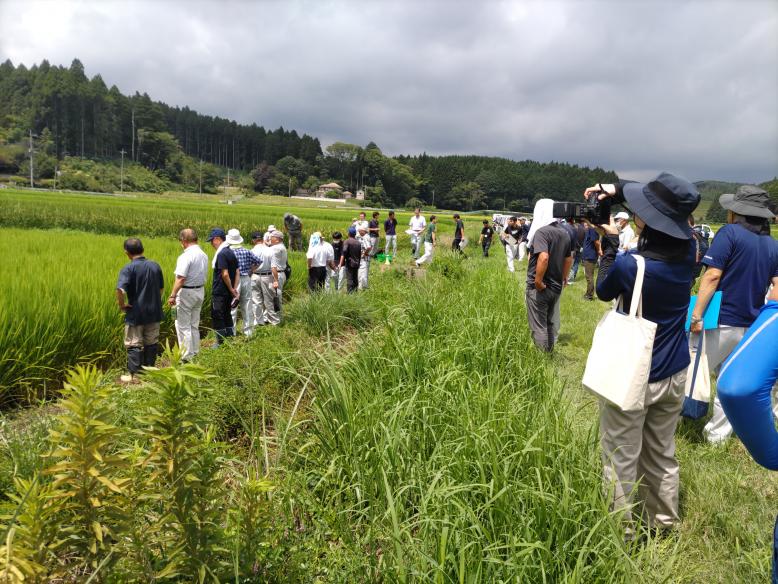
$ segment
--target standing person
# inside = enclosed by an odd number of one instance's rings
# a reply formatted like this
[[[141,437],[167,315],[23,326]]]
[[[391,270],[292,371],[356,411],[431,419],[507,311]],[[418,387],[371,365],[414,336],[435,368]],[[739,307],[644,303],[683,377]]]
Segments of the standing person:
[[[695,226],[694,217],[690,215],[689,220],[689,224],[692,228],[692,233],[695,244],[695,258],[694,277],[692,283],[692,289],[695,282],[699,277],[702,271],[703,264],[702,261],[709,248],[709,242],[707,238],[700,227]]]
[[[378,253],[379,249],[378,245],[380,236],[379,229],[380,225],[379,218],[380,213],[377,211],[372,212],[372,218],[368,224],[368,234],[370,239],[371,249],[370,255],[373,257]]]
[[[366,219],[366,212],[360,212],[358,218],[353,222],[353,226],[358,230],[363,227],[367,231],[369,227],[369,223]]]
[[[615,215],[615,220],[619,233],[619,253],[624,253],[636,246],[635,235],[634,231],[630,225],[630,219],[628,213],[622,211]]]
[[[293,251],[302,251],[302,235],[303,225],[301,219],[297,216],[290,213],[285,213],[283,217],[284,231],[289,235],[289,249]],[[271,231],[269,226],[269,231]]]
[[[339,268],[345,271],[347,283],[347,292],[352,293],[356,292],[358,288],[358,282],[359,270],[362,254],[362,248],[361,244],[356,238],[357,229],[352,225],[348,230],[348,238],[344,243]]]
[[[286,271],[288,259],[287,250],[283,243],[283,233],[277,230],[270,233],[270,246],[268,251],[269,267],[269,274],[264,272],[260,277],[262,285],[263,301],[267,323],[274,326],[280,324],[282,316],[282,297],[283,289],[286,279]]]
[[[452,244],[452,251],[455,251],[461,254],[462,252],[461,245],[464,238],[464,224],[460,217],[459,213],[452,215],[455,222],[455,226],[454,237]]]
[[[238,285],[239,301],[231,310],[231,316],[236,329],[239,308],[241,313],[244,334],[248,337],[252,334],[255,324],[252,306],[252,283],[251,276],[261,262],[252,251],[241,246],[243,239],[238,229],[233,228],[227,231],[226,240],[237,259],[239,270],[239,281]]]
[[[335,266],[334,261],[334,251],[333,246],[324,240],[320,232],[316,232],[311,235],[308,249],[306,254],[308,269],[308,287],[311,292],[320,291],[324,289],[327,278],[327,269],[333,270]]]
[[[544,352],[552,352],[560,326],[558,306],[572,262],[572,243],[568,232],[553,218],[553,201],[549,199],[541,199],[535,205],[532,228],[528,236],[528,244],[529,260],[527,272],[525,300],[529,325],[535,345]]]
[[[216,346],[222,343],[226,337],[234,336],[234,325],[231,313],[231,302],[239,298],[239,292],[235,285],[239,280],[238,260],[226,241],[226,234],[222,228],[213,228],[207,239],[216,251],[215,255],[212,261],[213,274],[212,283],[212,307],[211,311],[212,325],[216,335]]]
[[[204,301],[204,287],[208,266],[208,257],[198,244],[198,237],[195,229],[182,229],[179,235],[180,244],[184,251],[177,260],[175,271],[175,281],[168,300],[169,306],[176,306],[176,313],[175,326],[182,360],[189,361],[200,352],[200,339],[199,326],[202,306]]]
[[[413,255],[414,259],[419,257],[419,249],[423,234],[426,227],[426,220],[421,214],[421,209],[417,207],[414,211],[414,214],[409,221],[411,242]]]
[[[483,226],[479,240],[482,247],[483,257],[488,257],[489,249],[491,245],[494,233],[494,229],[490,225],[488,220],[483,220]]]
[[[341,267],[341,259],[343,251],[344,242],[342,238],[342,234],[338,231],[332,232],[333,266],[327,269],[327,278],[325,282],[325,290],[338,292],[342,289],[345,277],[345,268]]]
[[[424,254],[415,262],[417,267],[420,267],[423,263],[427,262],[431,263],[433,255],[434,247],[437,243],[436,226],[436,215],[430,215],[430,222],[427,226],[423,237],[424,249]]]
[[[124,251],[130,261],[120,271],[116,287],[116,297],[119,308],[125,315],[124,344],[127,350],[129,375],[121,375],[121,381],[130,382],[142,371],[142,367],[153,367],[157,357],[160,323],[163,317],[162,306],[162,295],[164,291],[164,282],[161,268],[156,262],[148,260],[143,256],[144,248],[140,239],[130,238],[124,241]]]
[[[384,228],[386,240],[384,253],[387,257],[387,262],[390,255],[390,245],[392,248],[391,257],[395,257],[397,252],[397,238],[396,229],[398,222],[395,216],[395,212],[391,210],[388,214],[388,218],[384,222]]]
[[[702,332],[702,317],[714,293],[718,290],[723,291],[718,328],[704,332],[709,368],[717,371],[757,317],[771,283],[778,285],[778,244],[770,235],[770,221],[774,216],[768,207],[769,195],[762,189],[748,184],[738,188],[736,194],[723,194],[718,200],[727,213],[728,224],[719,230],[702,260],[706,268],[700,282],[696,303],[691,316],[691,330],[695,333]],[[714,400],[713,415],[702,431],[710,443],[720,443],[731,435],[732,429],[717,396]]]
[[[577,243],[576,240],[577,234],[573,218],[567,218],[560,224],[565,230],[570,238],[571,244],[571,253],[574,263],[575,259],[576,247]],[[572,266],[570,270],[565,276],[565,284],[567,287],[571,282],[567,279],[571,271],[572,273]]]
[[[365,227],[360,225],[357,229],[358,234],[356,238],[359,243],[360,243],[362,252],[359,266],[358,275],[359,289],[363,290],[368,288],[369,281],[369,271],[372,247],[372,241]]]
[[[670,529],[678,520],[679,468],[675,455],[674,437],[683,403],[685,382],[690,359],[685,324],[689,303],[689,284],[692,274],[692,243],[687,218],[700,202],[700,196],[693,183],[664,172],[648,184],[630,182],[596,185],[585,190],[585,194],[602,192],[601,198],[612,196],[616,202],[625,202],[633,212],[639,239],[637,253],[645,259],[645,274],[641,297],[643,317],[657,325],[643,410],[627,412],[600,400],[600,438],[602,450],[603,478],[611,485],[612,509],[625,511],[628,538],[633,537],[632,519],[633,491],[638,482],[644,511],[650,529]],[[598,277],[597,296],[607,302],[622,296],[625,307],[630,305],[638,268],[633,252],[618,256],[618,230],[614,220],[609,225],[603,226],[604,256]]]
[[[583,244],[586,234],[586,227],[582,219],[576,219],[574,225],[576,233],[576,239],[573,254],[573,263],[568,278],[568,286],[574,283],[577,277],[578,270],[581,260],[583,248]]]
[[[594,290],[595,282],[594,275],[598,260],[602,253],[600,240],[596,229],[587,223],[587,226],[582,248],[582,257],[584,265],[584,270],[587,284],[587,288],[583,298],[589,301],[593,301],[594,297]]]
[[[530,229],[530,226],[525,217],[519,217],[519,226],[521,230],[521,234],[518,240],[518,261],[520,262],[527,256],[528,237]]]
[[[252,299],[251,308],[253,312],[253,322],[255,327],[266,325],[266,314],[263,297],[261,276],[267,276],[271,275],[270,264],[270,257],[272,251],[269,245],[269,236],[265,238],[266,233],[260,231],[256,231],[251,234],[252,243],[254,244],[252,251],[259,261],[259,264],[251,276],[252,290]]]
[[[505,249],[508,269],[509,272],[515,273],[514,259],[518,257],[520,243],[523,231],[516,216],[511,216],[508,221],[501,235],[501,237],[505,245]]]

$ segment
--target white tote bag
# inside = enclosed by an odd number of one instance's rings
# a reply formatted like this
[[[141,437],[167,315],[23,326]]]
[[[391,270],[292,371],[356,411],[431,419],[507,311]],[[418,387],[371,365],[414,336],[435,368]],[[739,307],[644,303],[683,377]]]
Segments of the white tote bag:
[[[711,385],[708,362],[705,345],[705,331],[701,332],[702,338],[700,342],[702,346],[695,346],[692,342],[690,345],[690,364],[687,370],[687,374],[684,395],[701,402],[710,402],[711,392]],[[698,350],[700,353],[700,358],[697,366],[696,377],[692,394],[690,396],[690,390],[692,387],[692,382],[695,378],[695,363]]]
[[[645,270],[645,261],[642,256],[634,255],[637,265],[637,275],[633,292],[629,314],[622,314],[618,309],[623,305],[623,296],[619,297],[612,310],[605,314],[596,327],[583,378],[583,385],[588,390],[624,411],[638,411],[643,409],[651,365],[653,348],[657,324],[642,318],[642,288]]]

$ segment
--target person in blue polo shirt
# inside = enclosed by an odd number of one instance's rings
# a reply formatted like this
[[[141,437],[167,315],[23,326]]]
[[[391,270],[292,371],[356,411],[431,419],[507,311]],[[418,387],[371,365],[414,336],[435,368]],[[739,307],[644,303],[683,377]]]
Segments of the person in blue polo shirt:
[[[130,238],[124,242],[124,250],[130,262],[121,269],[116,287],[116,297],[119,308],[125,315],[125,330],[124,343],[127,350],[129,375],[122,375],[121,382],[131,382],[142,371],[142,367],[153,367],[157,358],[160,323],[163,318],[162,305],[162,296],[164,292],[164,281],[161,268],[156,262],[148,260],[144,257],[144,248],[140,239]]]
[[[700,281],[698,296],[692,316],[692,332],[702,332],[702,317],[714,293],[718,290],[722,292],[722,301],[719,317],[719,328],[704,332],[709,369],[715,370],[723,363],[757,317],[762,306],[771,281],[778,284],[778,243],[770,235],[770,220],[775,216],[768,208],[769,196],[763,189],[748,184],[738,188],[736,194],[723,194],[718,201],[728,212],[728,224],[721,228],[702,259],[706,269]],[[712,443],[722,442],[732,434],[732,428],[716,396],[712,417],[703,430],[707,440]]]
[[[586,189],[586,193],[603,192],[629,207],[633,213],[636,230],[640,237],[637,250],[617,256],[619,244],[617,225],[612,217],[609,225],[599,226],[603,236],[603,254],[596,291],[601,300],[610,301],[622,295],[625,305],[629,307],[637,274],[636,252],[646,260],[642,295],[643,317],[657,325],[643,410],[626,412],[604,401],[600,402],[600,431],[604,480],[613,485],[613,509],[625,509],[628,539],[633,536],[631,508],[634,488],[639,481],[643,506],[650,530],[670,529],[678,520],[679,466],[675,456],[674,436],[683,403],[686,374],[690,359],[685,327],[693,265],[693,247],[687,218],[699,203],[701,197],[692,183],[667,173],[646,184],[630,182],[598,185]]]
[[[239,298],[239,267],[237,257],[226,240],[226,234],[222,228],[213,228],[207,239],[216,251],[212,264],[213,269],[212,288],[212,326],[216,335],[216,347],[227,337],[234,336],[234,325],[231,313],[231,302]]]
[[[594,290],[594,273],[600,256],[602,252],[598,233],[591,225],[587,225],[587,227],[582,247],[582,257],[587,285],[586,291],[584,295],[585,300],[593,300]]]

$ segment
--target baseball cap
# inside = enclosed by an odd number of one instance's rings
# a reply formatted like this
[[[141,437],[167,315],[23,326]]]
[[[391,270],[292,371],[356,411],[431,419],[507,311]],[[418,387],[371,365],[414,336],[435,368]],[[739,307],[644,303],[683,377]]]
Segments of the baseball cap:
[[[207,242],[211,242],[214,238],[218,237],[224,239],[226,238],[226,234],[224,230],[220,228],[212,228],[206,240]]]

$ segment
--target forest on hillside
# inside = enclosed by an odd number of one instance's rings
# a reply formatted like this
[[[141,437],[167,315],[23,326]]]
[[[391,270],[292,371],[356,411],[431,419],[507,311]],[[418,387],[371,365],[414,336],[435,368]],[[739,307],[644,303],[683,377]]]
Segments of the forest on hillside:
[[[364,189],[368,204],[383,206],[432,205],[443,208],[470,210],[490,208],[524,210],[540,197],[577,201],[584,187],[595,182],[615,180],[615,172],[558,162],[513,161],[505,158],[480,156],[385,155],[375,142],[363,146],[338,141],[323,149],[318,138],[281,127],[274,130],[202,114],[187,107],[155,101],[145,92],[125,96],[115,85],[108,88],[99,73],[89,78],[82,63],[75,58],[69,67],[52,65],[45,60],[30,67],[6,61],[0,65],[0,174],[15,175],[19,185],[31,179],[37,186],[106,192],[125,190],[160,192],[175,190],[216,192],[230,170],[232,184],[247,192],[263,192],[280,195],[315,191],[322,183],[334,181],[352,192]],[[33,150],[33,166],[30,170],[30,142]]]

